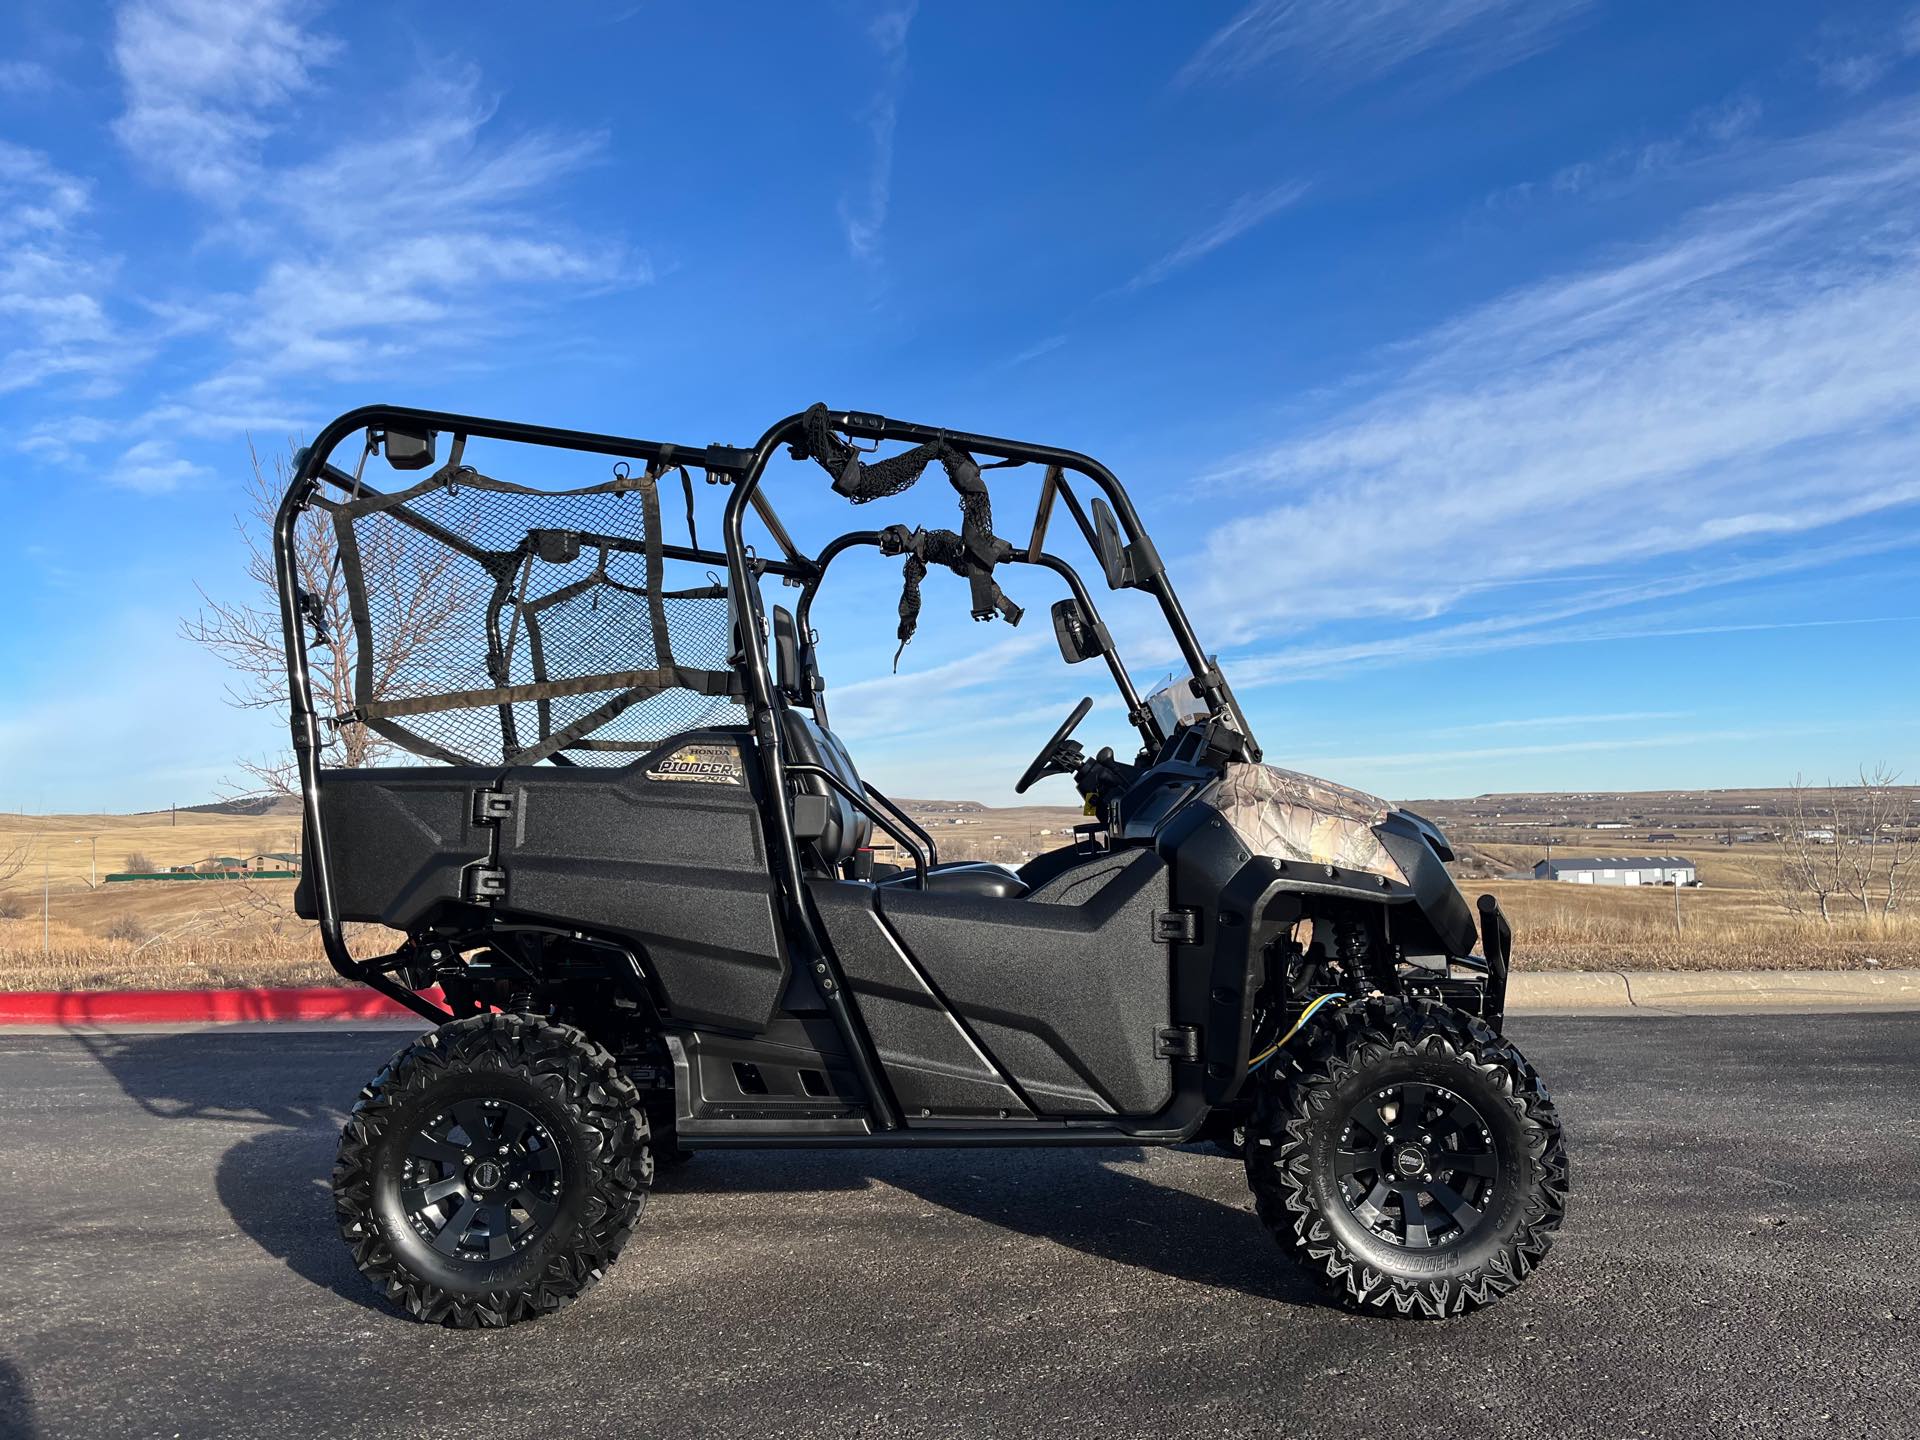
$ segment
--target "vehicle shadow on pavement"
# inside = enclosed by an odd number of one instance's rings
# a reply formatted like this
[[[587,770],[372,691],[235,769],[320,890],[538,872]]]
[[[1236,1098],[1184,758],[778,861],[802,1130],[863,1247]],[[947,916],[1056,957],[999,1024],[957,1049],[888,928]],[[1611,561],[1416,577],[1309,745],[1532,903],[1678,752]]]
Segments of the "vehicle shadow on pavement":
[[[1319,1292],[1281,1255],[1245,1200],[1234,1205],[1155,1178],[1144,1149],[1093,1150],[1067,1147],[1017,1150],[704,1152],[686,1166],[661,1167],[654,1204],[670,1206],[675,1196],[833,1193],[888,1186],[960,1216],[1184,1282],[1290,1303],[1316,1303]],[[305,1280],[379,1313],[396,1314],[359,1275],[335,1229],[329,1177],[344,1113],[334,1101],[352,1096],[401,1038],[361,1034],[350,1047],[337,1035],[191,1032],[73,1036],[146,1114],[172,1121],[244,1127],[246,1133],[223,1151],[213,1178],[217,1197],[240,1232]],[[1192,1174],[1193,1164],[1230,1166],[1238,1196],[1245,1196],[1237,1162],[1199,1152],[1169,1152],[1167,1179]]]
[[[74,1033],[74,1037],[140,1108],[155,1118],[241,1126],[250,1132],[224,1149],[213,1176],[217,1199],[241,1232],[300,1277],[366,1308],[395,1315],[356,1271],[335,1227],[329,1175],[345,1114],[332,1100],[305,1100],[303,1095],[351,1098],[373,1069],[362,1056],[340,1065],[338,1050],[311,1043],[332,1036],[183,1032],[109,1035]],[[375,1041],[381,1057],[398,1047]]]
[[[1060,1149],[946,1152],[788,1151],[772,1154],[705,1152],[687,1166],[665,1172],[658,1184],[660,1202],[670,1204],[673,1193],[704,1194],[847,1191],[882,1183],[961,1216],[1171,1279],[1286,1303],[1320,1305],[1320,1291],[1286,1259],[1248,1205],[1242,1209],[1121,1167],[1147,1158],[1142,1149]],[[1198,1163],[1228,1165],[1238,1174],[1239,1162],[1197,1154]]]
[[[41,1433],[34,1420],[34,1406],[23,1377],[16,1365],[0,1357],[0,1434],[11,1440],[34,1440]]]

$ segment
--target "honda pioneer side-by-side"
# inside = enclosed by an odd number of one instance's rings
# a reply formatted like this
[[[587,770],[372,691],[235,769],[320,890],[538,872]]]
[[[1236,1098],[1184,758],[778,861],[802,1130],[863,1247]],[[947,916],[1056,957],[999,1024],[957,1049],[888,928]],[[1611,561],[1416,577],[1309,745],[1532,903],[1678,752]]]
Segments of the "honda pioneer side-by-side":
[[[1117,478],[1081,453],[817,406],[778,422],[750,448],[678,445],[383,406],[340,416],[299,457],[274,532],[308,857],[297,900],[336,967],[433,1023],[364,1089],[345,1126],[333,1179],[339,1226],[360,1270],[411,1315],[456,1326],[508,1324],[561,1307],[601,1277],[630,1239],[657,1168],[717,1147],[1176,1145],[1205,1140],[1242,1155],[1260,1220],[1344,1304],[1393,1315],[1451,1316],[1510,1292],[1541,1262],[1561,1221],[1568,1179],[1560,1123],[1541,1078],[1501,1032],[1512,934],[1492,896],[1469,905],[1448,874],[1449,842],[1428,820],[1347,788],[1268,765],[1222,668],[1203,648],[1156,549]],[[1072,737],[1093,706],[1081,700],[1014,785],[1071,775],[1090,817],[1066,843],[1017,867],[943,859],[929,830],[872,784],[831,726],[811,610],[838,557],[864,548],[904,561],[897,640],[913,637],[930,566],[963,578],[974,618],[1019,623],[1025,605],[1048,601],[1062,660],[1103,664],[1135,740],[1090,749]],[[771,493],[798,480],[858,504],[899,495],[931,473],[958,493],[959,529],[854,529],[810,554],[791,537]],[[1093,578],[1156,603],[1186,673],[1143,698],[1083,575],[1048,544],[1062,536],[1091,551]],[[988,480],[1022,467],[1040,496],[1030,532],[998,536]],[[353,704],[341,714],[317,709],[309,658],[323,644],[352,648]],[[346,725],[410,764],[336,765]],[[320,583],[345,587],[353,635],[326,634]],[[320,525],[336,555],[317,579],[298,543]],[[696,516],[696,497],[725,498],[718,520]]]

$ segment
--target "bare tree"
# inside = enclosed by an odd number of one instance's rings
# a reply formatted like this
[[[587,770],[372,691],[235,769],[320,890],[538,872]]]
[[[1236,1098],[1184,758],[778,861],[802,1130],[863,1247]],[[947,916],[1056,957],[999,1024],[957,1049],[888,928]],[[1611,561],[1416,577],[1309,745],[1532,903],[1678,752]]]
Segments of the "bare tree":
[[[1899,783],[1900,776],[1883,764],[1860,772],[1857,786],[1811,788],[1798,779],[1790,790],[1780,880],[1782,903],[1794,913],[1816,912],[1831,925],[1835,905],[1844,900],[1858,907],[1863,918],[1893,915],[1907,896],[1920,843],[1911,788]]]
[[[246,551],[249,600],[222,601],[198,585],[203,608],[180,624],[180,634],[220,656],[236,672],[227,697],[238,708],[284,711],[288,699],[282,626],[271,537],[279,504],[290,481],[292,452],[275,455],[269,471],[249,438],[251,473],[246,489],[247,508],[234,519]],[[296,522],[294,549],[297,582],[318,604],[328,642],[310,646],[310,670],[325,760],[330,766],[357,767],[374,763],[389,745],[352,716],[358,649],[346,582],[339,566],[332,516],[312,507]],[[434,547],[428,555],[407,551],[391,525],[359,535],[362,574],[373,607],[385,618],[372,659],[370,701],[390,697],[409,660],[443,633],[467,605],[467,593],[453,567],[454,551]],[[238,762],[254,782],[253,791],[298,794],[297,774],[290,752],[266,760]]]
[[[1815,909],[1823,922],[1832,925],[1832,903],[1842,892],[1843,873],[1838,852],[1832,785],[1817,790],[1797,775],[1789,791],[1779,882],[1779,894],[1785,908],[1798,915]]]
[[[14,884],[34,856],[35,841],[31,838],[0,850],[0,918],[17,918],[23,911],[22,903],[12,892]]]
[[[1871,769],[1861,768],[1858,789],[1850,794],[1841,833],[1835,835],[1844,854],[1844,889],[1865,917],[1889,915],[1898,909],[1906,889],[1916,849],[1911,788],[1899,784],[1899,775],[1883,763]]]

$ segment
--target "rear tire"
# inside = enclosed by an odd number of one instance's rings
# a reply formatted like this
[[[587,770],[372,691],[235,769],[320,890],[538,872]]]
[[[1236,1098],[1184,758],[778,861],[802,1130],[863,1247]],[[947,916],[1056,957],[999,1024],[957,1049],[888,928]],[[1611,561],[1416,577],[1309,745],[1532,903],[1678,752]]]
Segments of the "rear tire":
[[[606,1051],[573,1027],[517,1014],[488,1014],[445,1025],[403,1049],[361,1094],[343,1131],[333,1182],[338,1224],[358,1267],[387,1298],[418,1319],[459,1328],[508,1325],[561,1308],[604,1276],[640,1216],[653,1169],[648,1122],[639,1092]]]
[[[1517,1287],[1545,1257],[1563,1217],[1569,1174],[1560,1123],[1546,1088],[1519,1050],[1474,1017],[1433,1003],[1377,999],[1331,1009],[1260,1076],[1245,1157],[1259,1215],[1277,1241],[1346,1306],[1365,1311],[1436,1318],[1484,1306]]]

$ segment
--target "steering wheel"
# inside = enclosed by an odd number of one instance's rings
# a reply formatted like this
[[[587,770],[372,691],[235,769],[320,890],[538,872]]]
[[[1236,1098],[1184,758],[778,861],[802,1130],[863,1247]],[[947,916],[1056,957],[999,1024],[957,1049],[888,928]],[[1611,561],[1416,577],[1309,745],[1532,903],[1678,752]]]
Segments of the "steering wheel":
[[[1033,785],[1048,775],[1072,773],[1078,764],[1065,765],[1059,762],[1070,758],[1076,761],[1080,758],[1080,747],[1074,745],[1070,756],[1061,756],[1062,747],[1068,745],[1068,738],[1094,706],[1092,697],[1084,697],[1027,768],[1015,788],[1015,794],[1023,794]]]

